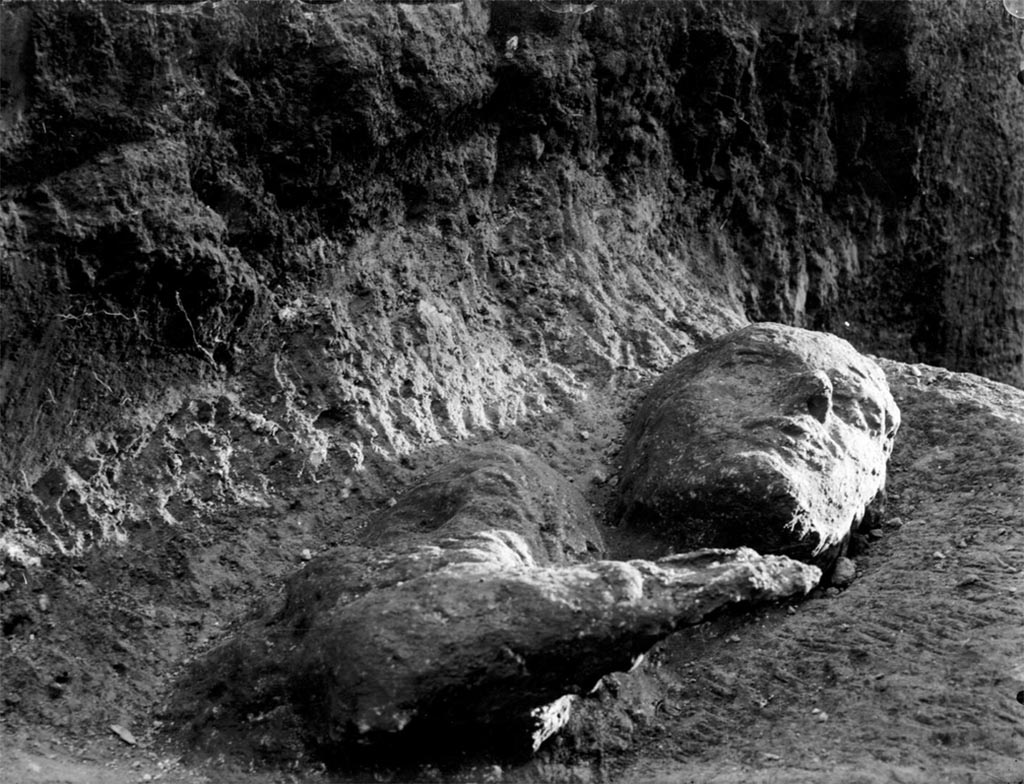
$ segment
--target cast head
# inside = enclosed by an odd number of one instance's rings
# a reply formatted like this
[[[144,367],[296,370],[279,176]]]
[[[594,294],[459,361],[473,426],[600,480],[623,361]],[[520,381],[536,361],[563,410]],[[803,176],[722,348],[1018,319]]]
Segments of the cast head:
[[[775,324],[755,324],[732,334],[683,359],[658,380],[639,409],[624,446],[620,512],[625,522],[652,530],[673,550],[748,546],[763,552],[786,554],[825,566],[842,552],[851,531],[884,488],[886,465],[901,418],[881,368],[845,341],[831,335]]]

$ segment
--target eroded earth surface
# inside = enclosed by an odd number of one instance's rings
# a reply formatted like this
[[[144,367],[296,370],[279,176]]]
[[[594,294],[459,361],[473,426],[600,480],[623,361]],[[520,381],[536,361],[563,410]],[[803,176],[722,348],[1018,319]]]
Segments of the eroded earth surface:
[[[658,374],[713,339],[752,322],[775,321],[832,332],[871,354],[947,366],[1022,385],[1024,94],[1015,77],[1023,22],[995,2],[586,3],[570,15],[546,2],[368,3],[279,2],[81,3],[2,2],[0,148],[3,158],[0,210],[0,631],[0,781],[87,784],[362,781],[1020,782],[1024,776],[1021,619],[1024,392],[973,376],[882,360],[903,419],[889,466],[888,513],[858,541],[841,590],[681,632],[658,645],[635,672],[610,676],[533,758],[489,757],[481,745],[425,763],[340,759],[329,773],[290,730],[256,713],[240,747],[215,744],[201,753],[171,729],[165,708],[187,669],[279,598],[288,577],[332,551],[358,545],[366,524],[468,446],[500,440],[528,448],[579,489],[609,547],[608,558],[660,552],[666,542],[615,526],[625,428]]]
[[[1021,588],[1024,584],[1024,534],[1020,526],[1024,456],[1024,392],[983,378],[881,359],[904,420],[890,467],[887,517],[853,544],[857,575],[850,588],[814,592],[807,601],[699,626],[662,642],[634,673],[610,676],[598,692],[580,703],[570,725],[529,760],[463,758],[402,769],[383,764],[331,772],[278,738],[262,738],[253,756],[198,759],[162,731],[158,708],[183,660],[209,647],[245,603],[238,593],[265,591],[299,564],[312,540],[304,525],[321,530],[326,517],[358,527],[358,508],[385,507],[394,492],[426,473],[447,447],[402,465],[366,469],[367,488],[353,500],[325,490],[316,513],[221,522],[224,540],[190,563],[165,557],[179,542],[132,543],[44,576],[7,572],[6,581],[32,583],[12,591],[24,612],[5,611],[6,682],[23,686],[26,714],[37,720],[7,726],[2,773],[10,780],[30,782],[288,782],[390,780],[502,781],[899,782],[1019,782],[1024,751],[1024,707],[1016,699],[1024,684]],[[624,421],[649,380],[633,376],[591,391],[573,414],[507,433],[508,439],[531,448],[575,482],[600,516],[610,514]],[[228,566],[213,586],[207,558]],[[131,732],[132,746],[110,729],[112,724]],[[605,529],[613,550],[621,531]]]

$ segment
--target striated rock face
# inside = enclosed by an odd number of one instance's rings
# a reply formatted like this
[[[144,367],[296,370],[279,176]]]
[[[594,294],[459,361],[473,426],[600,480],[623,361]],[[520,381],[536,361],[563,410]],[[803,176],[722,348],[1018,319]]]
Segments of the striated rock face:
[[[432,443],[501,428],[579,399],[585,386],[618,370],[660,371],[707,340],[755,319],[829,329],[864,347],[1021,383],[1022,192],[1024,93],[1013,79],[1016,39],[1000,7],[929,2],[815,3],[601,3],[585,13],[559,14],[538,3],[371,4],[370,3],[4,3],[0,148],[4,170],[1,212],[0,471],[6,526],[35,551],[68,550],[47,532],[66,525],[53,497],[89,496],[76,551],[139,523],[147,499],[117,477],[159,472],[136,466],[178,414],[229,397],[241,417],[269,423],[317,463],[300,480],[352,470],[366,454],[400,455]],[[68,475],[94,442],[121,444],[97,477]],[[159,480],[171,507],[190,506],[196,483]],[[268,488],[283,483],[270,458],[245,465]],[[271,438],[254,451],[274,455]]]
[[[213,643],[245,607],[310,558],[310,567],[292,581],[278,636],[259,626],[207,675],[249,690],[225,693],[223,706],[250,738],[300,704],[320,732],[349,733],[381,704],[371,667],[358,705],[320,706],[279,670],[307,619],[323,619],[376,592],[385,607],[406,582],[455,579],[448,570],[486,568],[492,588],[534,568],[597,587],[615,570],[580,565],[583,554],[603,557],[577,498],[515,455],[469,478],[449,477],[451,505],[424,487],[359,531],[356,527],[460,439],[502,436],[533,444],[569,473],[599,506],[611,490],[621,401],[686,355],[753,320],[831,330],[862,350],[967,369],[1022,385],[1024,93],[1014,79],[1021,28],[994,3],[933,0],[585,3],[572,13],[538,2],[62,2],[5,0],[0,6],[0,573],[4,724],[45,726],[47,735],[91,737],[117,713],[147,726],[168,674]],[[907,538],[942,519],[958,552],[960,522],[1015,520],[1020,450],[1001,436],[981,445],[972,477],[998,472],[990,514],[913,511],[960,467],[948,445],[907,474]],[[981,433],[1000,417],[971,411],[970,398],[1017,402],[1004,388],[925,370],[904,380],[929,439]],[[899,596],[941,596],[919,582],[956,573],[921,568],[935,548],[892,559],[910,566],[876,605],[857,603],[884,618]],[[978,668],[977,717],[991,715],[1003,663]],[[678,701],[702,732],[666,753],[702,752],[721,738]],[[1007,546],[1001,532],[985,545],[996,593]],[[948,615],[904,611],[950,643]],[[965,737],[927,723],[919,748]],[[402,690],[403,716],[437,704]],[[554,576],[527,586],[541,598],[562,595]],[[534,498],[513,476],[553,489],[549,502]],[[833,633],[831,614],[807,633],[819,641]],[[871,715],[907,716],[919,708],[896,703]],[[557,700],[542,713],[555,726],[564,712]],[[323,649],[344,644],[321,626]],[[972,720],[977,736],[1005,737]],[[971,487],[953,505],[972,509]],[[447,525],[464,537],[443,545]]]
[[[851,532],[885,484],[886,466],[900,422],[900,413],[879,366],[834,336],[775,324],[758,324],[742,329],[683,359],[658,380],[637,411],[624,443],[620,506],[622,519],[632,526],[656,531],[676,550],[748,546],[767,553],[783,553],[827,567],[842,553]]]
[[[629,669],[639,656],[668,634],[729,608],[744,607],[809,591],[818,582],[819,570],[781,557],[762,558],[750,550],[708,550],[651,561],[577,561],[600,547],[600,539],[575,490],[532,455],[517,447],[493,446],[472,451],[426,480],[387,512],[370,520],[363,546],[345,546],[315,560],[288,580],[283,606],[270,617],[243,630],[234,640],[209,654],[186,676],[175,713],[189,720],[203,742],[213,741],[224,726],[278,707],[296,711],[306,737],[325,750],[358,741],[394,749],[397,733],[449,747],[465,743],[464,733],[508,732],[507,747],[537,745],[568,719],[568,696],[588,692],[605,673]]]

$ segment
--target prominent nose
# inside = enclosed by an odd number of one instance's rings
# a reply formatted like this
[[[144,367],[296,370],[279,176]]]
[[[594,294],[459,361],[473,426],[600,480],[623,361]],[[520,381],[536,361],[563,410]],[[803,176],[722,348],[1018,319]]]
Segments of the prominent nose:
[[[825,422],[832,408],[833,392],[832,382],[824,371],[818,370],[801,376],[799,383],[799,393],[807,410],[813,418],[822,423]]]

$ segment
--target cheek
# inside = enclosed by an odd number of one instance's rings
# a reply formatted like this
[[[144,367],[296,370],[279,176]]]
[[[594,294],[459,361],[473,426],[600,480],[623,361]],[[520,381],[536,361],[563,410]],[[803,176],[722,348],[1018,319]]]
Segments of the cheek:
[[[886,439],[883,433],[879,431],[871,432],[863,428],[853,426],[833,417],[829,431],[832,439],[839,445],[849,458],[862,463],[868,464],[876,462],[880,457],[883,461],[888,458],[892,443],[891,439]]]

